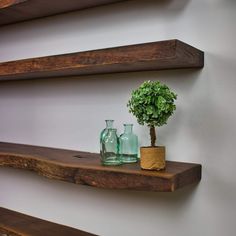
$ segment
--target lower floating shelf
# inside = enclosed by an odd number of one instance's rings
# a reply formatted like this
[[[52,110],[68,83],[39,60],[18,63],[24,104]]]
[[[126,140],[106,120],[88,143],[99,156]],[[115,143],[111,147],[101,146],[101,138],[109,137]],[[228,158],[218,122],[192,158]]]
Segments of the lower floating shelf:
[[[201,178],[201,165],[199,164],[167,161],[165,170],[159,171],[148,171],[140,169],[139,163],[110,167],[101,165],[99,154],[85,152],[51,148],[0,142],[0,166],[5,166],[29,170],[37,172],[39,174],[51,179],[55,179],[69,182],[77,184],[82,184],[96,187],[112,189],[124,189],[150,191],[171,192],[190,184],[199,182]]]
[[[76,229],[62,225],[43,220],[23,214],[10,210],[0,207],[0,235],[3,236],[59,236],[95,236],[95,235]]]

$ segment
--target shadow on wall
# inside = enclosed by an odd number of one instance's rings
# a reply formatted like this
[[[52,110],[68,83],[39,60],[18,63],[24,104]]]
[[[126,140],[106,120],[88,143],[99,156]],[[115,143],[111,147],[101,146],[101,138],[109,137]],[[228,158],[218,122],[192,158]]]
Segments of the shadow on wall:
[[[181,217],[183,217],[191,211],[194,204],[194,199],[197,195],[200,186],[194,185],[187,187],[172,193],[146,192],[123,190],[110,190],[72,184],[49,179],[36,175],[35,173],[7,168],[2,168],[1,173],[6,173],[8,177],[8,184],[5,179],[2,184],[3,189],[12,186],[10,183],[16,184],[17,188],[10,188],[10,197],[2,195],[5,198],[0,198],[0,202],[2,201],[4,207],[14,209],[18,211],[38,217],[74,227],[84,228],[85,222],[89,220],[91,226],[89,231],[95,232],[106,222],[108,218],[113,222],[121,224],[130,220],[130,224],[136,226],[137,222],[134,219],[141,219],[141,222],[145,222],[149,224],[151,221],[156,226],[167,219],[171,222],[181,221]],[[96,223],[91,224],[91,216],[97,218]],[[17,201],[14,201],[14,197],[17,192]],[[25,199],[32,199],[26,202]],[[118,219],[117,216],[124,216]]]
[[[157,193],[153,192],[145,192],[122,190],[118,190],[114,192],[112,191],[106,194],[111,195],[115,194],[119,199],[125,198],[127,202],[128,201],[133,202],[131,201],[143,202],[143,199],[150,199],[148,200],[154,203],[154,202],[158,202],[158,205],[167,205],[171,208],[180,209],[184,207],[185,208],[189,201],[190,202],[191,202],[193,197],[197,191],[198,185],[199,184],[193,184],[195,185],[188,186],[182,189],[180,189],[175,192],[168,192],[170,193],[161,192]],[[135,198],[134,200],[134,196],[135,194]]]
[[[105,194],[106,199],[119,199],[118,205],[122,205],[123,202],[127,206],[135,207],[139,206],[141,212],[143,208],[143,210],[152,208],[153,211],[158,211],[164,214],[170,211],[177,216],[182,212],[180,211],[186,211],[189,205],[192,205],[193,199],[197,193],[199,185],[198,184],[194,184],[178,190],[175,192],[147,192],[141,191],[119,190],[96,189],[90,186],[87,191],[92,191],[97,199],[103,198]],[[83,189],[88,187],[87,186],[81,186]],[[144,201],[145,198],[148,201]],[[175,209],[175,211],[172,210]]]
[[[166,211],[175,209],[177,215],[182,210],[186,209],[187,206],[193,202],[193,199],[200,186],[199,184],[194,184],[178,190],[174,192],[147,192],[143,191],[104,189],[82,185],[78,185],[61,181],[49,179],[38,175],[35,173],[27,171],[5,167],[1,167],[2,173],[6,172],[11,174],[10,181],[17,181],[13,179],[16,178],[19,180],[19,183],[24,183],[25,188],[31,188],[31,185],[38,189],[45,194],[45,198],[53,201],[53,195],[49,192],[53,192],[57,196],[57,201],[62,201],[63,202],[66,198],[68,203],[73,202],[80,201],[80,199],[87,199],[91,204],[99,199],[103,199],[107,201],[107,205],[114,204],[114,201],[117,201],[117,205],[124,206],[130,205],[139,206],[144,209],[151,206],[153,207],[153,210]],[[39,194],[36,189],[35,193],[31,193],[33,198],[33,196]],[[35,201],[41,201],[40,198],[36,197]],[[148,201],[143,201],[143,199],[148,199]],[[25,194],[23,192],[22,196]]]
[[[196,80],[201,72],[201,70],[187,69],[179,69],[177,70],[172,70],[137,72],[120,73],[110,74],[90,75],[67,77],[30,79],[22,80],[16,80],[0,81],[0,88],[3,89],[1,96],[5,91],[7,95],[14,89],[19,92],[18,95],[23,97],[27,96],[34,97],[41,97],[44,92],[50,96],[56,95],[57,96],[60,91],[60,96],[77,94],[82,95],[89,95],[90,92],[94,95],[100,95],[105,96],[111,93],[115,96],[116,94],[120,94],[120,89],[124,90],[124,84],[128,91],[130,92],[138,87],[142,82],[149,80],[158,80],[168,85],[174,89],[174,84],[178,83],[179,87],[185,90],[191,90]],[[27,93],[20,93],[21,90],[27,91]],[[47,93],[47,91],[51,91],[51,93]]]
[[[169,0],[157,1],[153,0],[151,1],[147,1],[148,4],[152,5],[152,7],[158,7],[167,8],[176,12],[176,13],[182,11],[185,7],[186,9],[188,2],[189,4],[189,0]],[[146,1],[145,2],[146,4]]]

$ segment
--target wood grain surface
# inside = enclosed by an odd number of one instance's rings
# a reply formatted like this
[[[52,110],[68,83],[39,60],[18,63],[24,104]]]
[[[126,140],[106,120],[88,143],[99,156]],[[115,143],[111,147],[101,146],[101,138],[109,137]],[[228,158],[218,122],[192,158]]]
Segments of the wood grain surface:
[[[2,9],[12,7],[18,4],[28,1],[29,0],[0,0],[0,13]],[[0,24],[1,26],[1,22]]]
[[[54,223],[37,218],[23,214],[7,209],[0,207],[0,236],[91,236],[95,235],[76,229],[62,225]]]
[[[0,0],[0,25],[4,25],[12,23],[15,23],[27,20],[30,20],[38,18],[45,17],[57,14],[69,12],[88,8],[93,7],[100,6],[112,3],[120,2],[126,0]]]
[[[204,64],[204,53],[201,51],[193,47],[178,40],[168,40],[164,41],[126,46],[104,49],[89,51],[67,54],[20,60],[0,63],[0,80],[21,79],[27,79],[49,77],[54,77],[82,75],[124,72],[156,70],[186,68],[201,68]]]
[[[162,191],[167,192],[176,190],[190,184],[199,182],[201,178],[201,164],[196,164],[179,162],[167,161],[165,170],[159,171],[155,171],[141,170],[139,163],[121,165],[112,167],[106,166],[102,166],[100,163],[100,154],[51,148],[9,143],[0,143],[0,166],[4,166],[34,171],[40,175],[53,179],[65,181],[77,184],[89,185],[95,187],[111,189],[125,189],[149,191]]]

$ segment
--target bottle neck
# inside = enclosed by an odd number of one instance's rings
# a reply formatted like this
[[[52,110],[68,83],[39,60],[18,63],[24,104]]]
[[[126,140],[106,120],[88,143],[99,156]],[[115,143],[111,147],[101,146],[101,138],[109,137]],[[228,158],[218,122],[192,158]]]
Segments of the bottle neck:
[[[108,131],[108,135],[114,135],[115,134],[116,136],[117,129],[111,128],[109,128]]]
[[[126,133],[132,133],[133,128],[133,124],[124,124],[124,133],[128,134]]]
[[[109,129],[113,128],[113,124],[114,120],[106,120],[106,128]]]

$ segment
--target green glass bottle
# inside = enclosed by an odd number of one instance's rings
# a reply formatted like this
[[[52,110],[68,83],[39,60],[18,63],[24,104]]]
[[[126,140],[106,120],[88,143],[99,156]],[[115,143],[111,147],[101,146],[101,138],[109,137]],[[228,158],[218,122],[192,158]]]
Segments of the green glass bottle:
[[[124,124],[124,133],[120,135],[119,142],[120,140],[120,145],[119,152],[122,163],[132,163],[137,162],[138,158],[138,138],[133,132],[133,124]]]
[[[100,155],[102,152],[102,140],[106,134],[109,128],[113,128],[113,126],[114,120],[105,120],[106,124],[106,126],[102,131],[100,135]]]
[[[101,149],[101,163],[104,165],[118,165],[122,164],[119,154],[119,140],[117,136],[117,130],[115,129],[109,128],[102,138],[101,143],[102,148]]]

